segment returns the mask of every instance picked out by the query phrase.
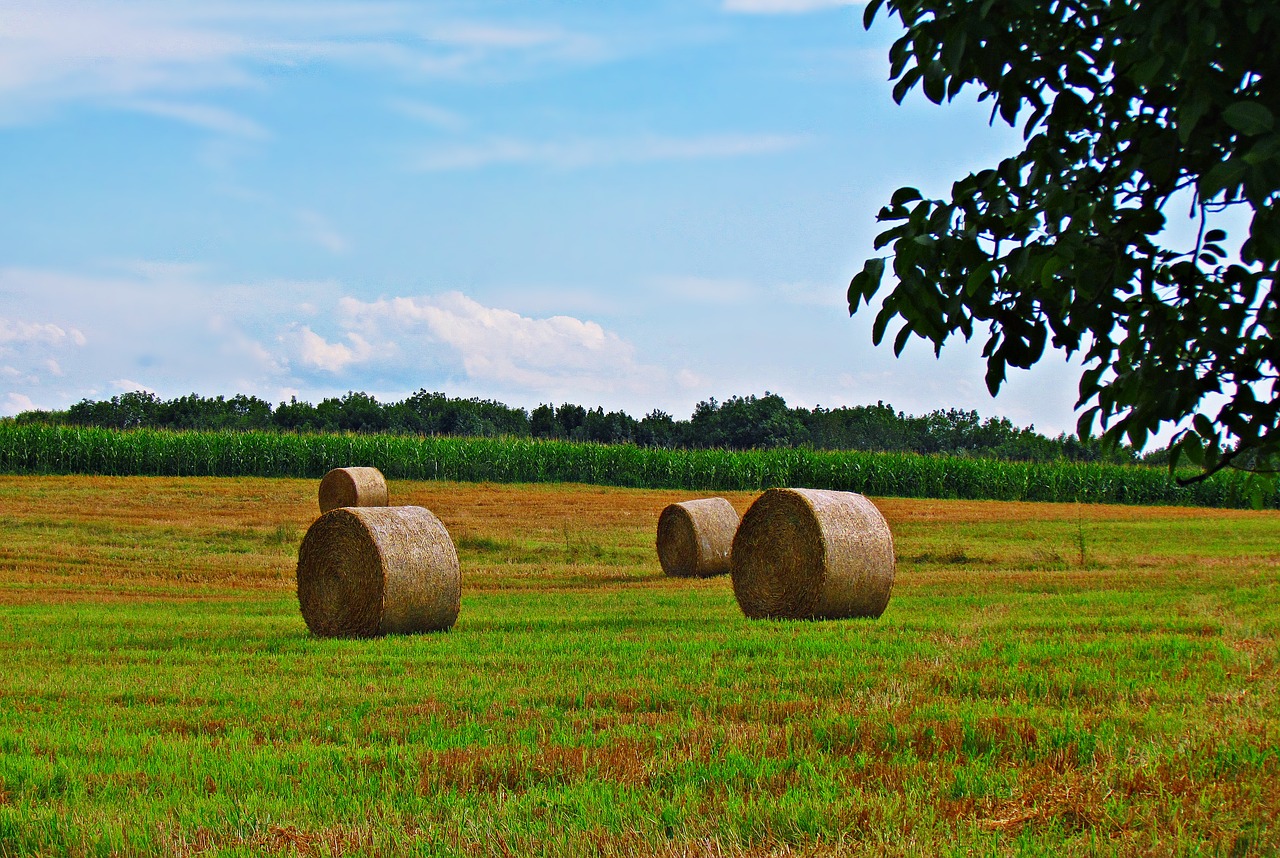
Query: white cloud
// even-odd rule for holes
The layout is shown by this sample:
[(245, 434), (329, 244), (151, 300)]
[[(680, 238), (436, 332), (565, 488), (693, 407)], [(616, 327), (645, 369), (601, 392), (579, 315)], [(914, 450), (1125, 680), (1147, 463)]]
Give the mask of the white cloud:
[(736, 13), (755, 14), (800, 14), (848, 6), (864, 5), (866, 0), (724, 0), (722, 7), (725, 11)]
[(807, 144), (810, 138), (803, 135), (769, 134), (713, 134), (688, 137), (644, 136), (626, 139), (588, 139), (559, 142), (538, 142), (504, 138), (469, 144), (426, 150), (410, 163), (411, 168), (423, 171), (447, 171), (475, 169), (496, 164), (540, 164), (561, 169), (569, 169), (618, 164), (726, 158), (776, 154), (797, 149)]
[(57, 346), (64, 344), (69, 340), (76, 345), (83, 345), (85, 341), (84, 335), (76, 328), (65, 329), (55, 324), (47, 323), (35, 323), (0, 318), (0, 348), (34, 345)]
[(705, 377), (688, 369), (682, 369), (675, 374), (675, 381), (682, 388), (689, 390), (700, 390), (706, 388), (710, 381)]
[(510, 310), (488, 307), (456, 291), (438, 296), (399, 297), (369, 302), (347, 297), (340, 302), (340, 312), (346, 325), (370, 339), (395, 344), (400, 360), (409, 361), (407, 356), (442, 352), (442, 348), (454, 355), (469, 380), (550, 393), (571, 390), (634, 389), (648, 385), (647, 378), (657, 370), (637, 364), (633, 346), (595, 322), (562, 315), (533, 319)]
[(37, 407), (30, 397), (24, 394), (13, 392), (7, 393), (4, 401), (0, 408), (0, 414), (7, 416), (11, 416), (21, 412), (37, 410)]
[(121, 393), (142, 392), (144, 393), (157, 394), (155, 389), (144, 384), (125, 378), (111, 380), (110, 385)]
[[(303, 318), (298, 306), (309, 300), (321, 306), (334, 306), (340, 294), (331, 282), (267, 281), (249, 284), (219, 283), (203, 267), (186, 263), (131, 261), (111, 264), (105, 272), (74, 273), (28, 268), (0, 268), (0, 292), (28, 319), (58, 319), (57, 324), (3, 323), (4, 336), (37, 341), (23, 345), (0, 343), (4, 363), (20, 370), (20, 387), (36, 387), (57, 377), (58, 391), (42, 390), (39, 398), (57, 397), (60, 408), (99, 389), (112, 389), (111, 379), (134, 385), (137, 378), (166, 397), (197, 391), (204, 393), (264, 393), (294, 382), (290, 360), (298, 351), (276, 341), (292, 320)], [(55, 373), (49, 359), (55, 360), (61, 375)]]
[(372, 356), (373, 350), (369, 343), (356, 333), (348, 333), (347, 338), (351, 345), (340, 343), (330, 343), (306, 326), (302, 326), (297, 333), (299, 355), (303, 363), (309, 366), (332, 373), (339, 373), (351, 365), (365, 362)]

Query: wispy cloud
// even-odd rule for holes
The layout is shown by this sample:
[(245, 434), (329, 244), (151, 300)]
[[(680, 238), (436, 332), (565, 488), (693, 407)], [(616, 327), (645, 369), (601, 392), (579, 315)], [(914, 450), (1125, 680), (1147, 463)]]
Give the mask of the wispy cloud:
[(497, 164), (517, 165), (526, 164), (544, 165), (560, 169), (572, 169), (628, 163), (726, 158), (775, 154), (800, 148), (811, 140), (805, 135), (770, 134), (713, 134), (685, 137), (642, 136), (628, 139), (592, 139), (558, 142), (540, 142), (512, 139), (496, 139), (473, 144), (443, 147), (423, 152), (410, 165), (420, 171), (447, 171), (476, 169)]
[(865, 0), (724, 0), (722, 7), (727, 12), (750, 14), (800, 14), (848, 6), (859, 6), (865, 4)]
[(122, 0), (105, 5), (79, 0), (18, 1), (0, 6), (0, 121), (26, 122), (62, 105), (80, 102), (146, 111), (222, 133), (253, 137), (265, 131), (252, 120), (192, 102), (194, 94), (267, 85), (267, 69), (286, 69), (321, 62), (386, 69), (409, 76), (493, 75), (504, 68), (603, 62), (611, 53), (601, 38), (549, 25), (499, 25), (443, 12), (429, 4), (325, 2), (180, 4), (153, 0)]
[(119, 378), (111, 381), (110, 386), (120, 393), (143, 392), (143, 393), (158, 394), (157, 390), (142, 383), (126, 378)]
[(389, 108), (400, 115), (445, 131), (456, 132), (466, 128), (468, 123), (465, 117), (453, 111), (431, 104), (410, 99), (398, 98), (387, 102)]
[(147, 99), (135, 99), (122, 102), (121, 106), (125, 109), (179, 121), (197, 128), (228, 136), (250, 139), (265, 139), (271, 136), (267, 129), (254, 120), (223, 108), (205, 104)]
[(831, 307), (842, 307), (846, 306), (844, 290), (836, 283), (783, 282), (766, 284), (753, 282), (743, 279), (694, 276), (668, 276), (651, 278), (649, 286), (670, 300), (691, 303), (727, 306), (741, 306), (747, 304), (786, 304)]
[(327, 250), (334, 255), (340, 255), (348, 251), (350, 244), (346, 237), (337, 230), (326, 217), (317, 212), (310, 210), (299, 210), (296, 214), (299, 222), (303, 229), (304, 237)]
[(9, 392), (5, 395), (5, 399), (0, 404), (0, 415), (13, 415), (21, 412), (34, 410), (38, 407), (30, 397), (24, 394), (13, 392)]

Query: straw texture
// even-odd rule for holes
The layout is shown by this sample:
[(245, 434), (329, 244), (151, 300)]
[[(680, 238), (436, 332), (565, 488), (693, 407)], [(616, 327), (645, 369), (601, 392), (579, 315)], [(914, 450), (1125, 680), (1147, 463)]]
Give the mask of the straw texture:
[(420, 506), (338, 508), (323, 515), (310, 526), (300, 546), (297, 573), (297, 592), (303, 618), (313, 634), (326, 637), (362, 637), (447, 630), (455, 623), (460, 609), (461, 574), (456, 550), (443, 524), (432, 512)]
[(388, 505), (388, 493), (385, 478), (377, 468), (369, 467), (334, 468), (322, 478), (319, 489), (319, 506), (322, 514), (334, 509), (345, 507), (384, 507)]
[(760, 618), (825, 619), (880, 616), (888, 604), (896, 567), (891, 531), (881, 513), (866, 497), (855, 493), (806, 489), (770, 489), (755, 501), (743, 518), (732, 545), (731, 571), (734, 593), (746, 617)]
[(661, 513), (658, 521), (656, 547), (661, 567), (666, 575), (674, 577), (708, 577), (725, 574), (730, 571), (730, 554), (734, 536), (740, 521), (739, 514), (727, 499), (716, 497), (686, 501), (669, 505)]

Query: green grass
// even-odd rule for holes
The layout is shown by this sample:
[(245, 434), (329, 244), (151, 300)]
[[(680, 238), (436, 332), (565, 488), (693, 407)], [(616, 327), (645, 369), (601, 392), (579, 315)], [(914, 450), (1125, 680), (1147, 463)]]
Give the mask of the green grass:
[(1280, 506), (1280, 489), (1263, 492), (1263, 485), (1238, 472), (1224, 471), (1203, 482), (1181, 487), (1164, 468), (1086, 463), (1028, 463), (896, 453), (836, 452), (790, 449), (761, 451), (675, 450), (518, 439), (425, 438), (387, 435), (303, 435), (259, 432), (182, 432), (15, 425), (0, 423), (0, 474), (107, 474), (111, 475), (320, 477), (331, 468), (359, 464), (379, 467), (388, 478), (505, 482), (567, 482), (642, 488), (676, 488), (705, 491), (757, 490), (777, 486), (801, 486), (857, 492), (874, 496), (1142, 504), (1178, 504), (1211, 507)]
[[(6, 479), (0, 486), (0, 665), (0, 855), (842, 855), (846, 854), (1275, 855), (1280, 847), (1280, 562), (1276, 513), (903, 502), (883, 504), (895, 532), (899, 574), (888, 610), (878, 621), (760, 622), (743, 618), (726, 578), (682, 582), (662, 577), (652, 550), (654, 513), (671, 496), (650, 492), (393, 483), (393, 496), (434, 507), (456, 533), (464, 573), (463, 611), (451, 633), (355, 641), (315, 639), (306, 632), (289, 581), (291, 522), (315, 484), (301, 481)], [(577, 526), (548, 518), (557, 504), (598, 508), (604, 496), (617, 512)], [(1083, 534), (1084, 561), (1071, 553)]]
[[(994, 599), (906, 597), (879, 623), (747, 623), (722, 587), (683, 592), (602, 593), (469, 596), (457, 630), (446, 635), (353, 642), (310, 639), (288, 598), (4, 608), (4, 711), (0, 716), (0, 854), (257, 854), (292, 840), (341, 854), (552, 854), (674, 852), (710, 841), (730, 853), (858, 845), (887, 852), (994, 851), (1015, 844), (1027, 854), (1086, 854), (1116, 849), (1230, 852), (1246, 842), (1280, 843), (1275, 819), (1280, 772), (1274, 679), (1274, 603), (1230, 593), (997, 594)], [(1241, 620), (1271, 640), (1258, 652), (1241, 651), (1223, 639)], [(1230, 624), (1215, 615), (1227, 604), (1234, 608)]]

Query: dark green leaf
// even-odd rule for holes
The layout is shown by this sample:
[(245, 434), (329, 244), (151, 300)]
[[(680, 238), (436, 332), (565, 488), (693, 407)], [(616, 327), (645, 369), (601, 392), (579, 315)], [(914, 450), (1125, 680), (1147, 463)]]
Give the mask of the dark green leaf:
[(869, 30), (879, 9), (882, 4), (883, 0), (869, 0), (864, 9), (863, 20), (864, 29)]
[(1045, 262), (1041, 270), (1041, 284), (1046, 288), (1050, 288), (1053, 284), (1054, 277), (1059, 270), (1065, 265), (1065, 259), (1055, 255), (1049, 257)]
[(857, 310), (860, 300), (864, 300), (869, 303), (872, 296), (878, 291), (884, 273), (885, 263), (884, 258), (873, 258), (866, 261), (862, 271), (852, 278), (847, 294), (849, 310), (852, 315)]
[(923, 82), (923, 89), (927, 98), (935, 104), (940, 104), (945, 100), (946, 92), (946, 77), (939, 63), (932, 62), (926, 67)]
[[(1079, 389), (1082, 433), (1097, 427), (1107, 441), (1141, 443), (1171, 425), (1185, 425), (1214, 398), (1213, 409), (1171, 447), (1170, 459), (1215, 469), (1228, 449), (1242, 466), (1279, 454), (1280, 408), (1272, 392), (1250, 398), (1237, 389), (1274, 376), (1280, 326), (1272, 276), (1280, 264), (1280, 102), (1274, 101), (1280, 77), (1270, 59), (1280, 24), (1280, 6), (1260, 0), (1192, 3), (920, 2), (869, 0), (866, 22), (885, 9), (906, 28), (889, 49), (893, 95), (900, 102), (919, 83), (932, 101), (946, 101), (970, 84), (1010, 126), (1025, 118), (1023, 150), (999, 162), (996, 156), (950, 186), (950, 199), (924, 200), (915, 189), (901, 189), (879, 217), (895, 225), (875, 238), (877, 248), (890, 246), (898, 287), (886, 300), (872, 333), (878, 344), (894, 320), (906, 324), (894, 342), (900, 351), (911, 334), (931, 340), (937, 352), (951, 337), (990, 327), (983, 354), (989, 391), (1002, 387), (1009, 366), (1030, 366), (1043, 359), (1046, 345), (1088, 351)], [(1168, 231), (1164, 215), (1181, 207), (1177, 195), (1191, 182), (1204, 231), (1195, 256)], [(1236, 265), (1230, 265), (1224, 224), (1251, 211)], [(872, 292), (865, 271), (850, 292)]]
[(1205, 461), (1204, 448), (1199, 436), (1187, 433), (1183, 438), (1178, 445), (1179, 450), (1188, 460), (1193, 465), (1197, 467), (1203, 467)]
[(1256, 101), (1238, 101), (1227, 107), (1223, 112), (1223, 120), (1229, 125), (1244, 134), (1254, 136), (1270, 131), (1274, 125), (1274, 117), (1270, 109)]
[(894, 347), (894, 352), (895, 356), (900, 356), (912, 332), (910, 325), (904, 325), (895, 338)]
[(891, 205), (895, 207), (904, 206), (908, 203), (923, 199), (918, 189), (911, 187), (904, 187), (896, 190), (891, 197)]
[(1215, 199), (1221, 192), (1239, 184), (1246, 166), (1240, 161), (1233, 159), (1216, 164), (1199, 180), (1198, 191), (1201, 199), (1207, 201)]

